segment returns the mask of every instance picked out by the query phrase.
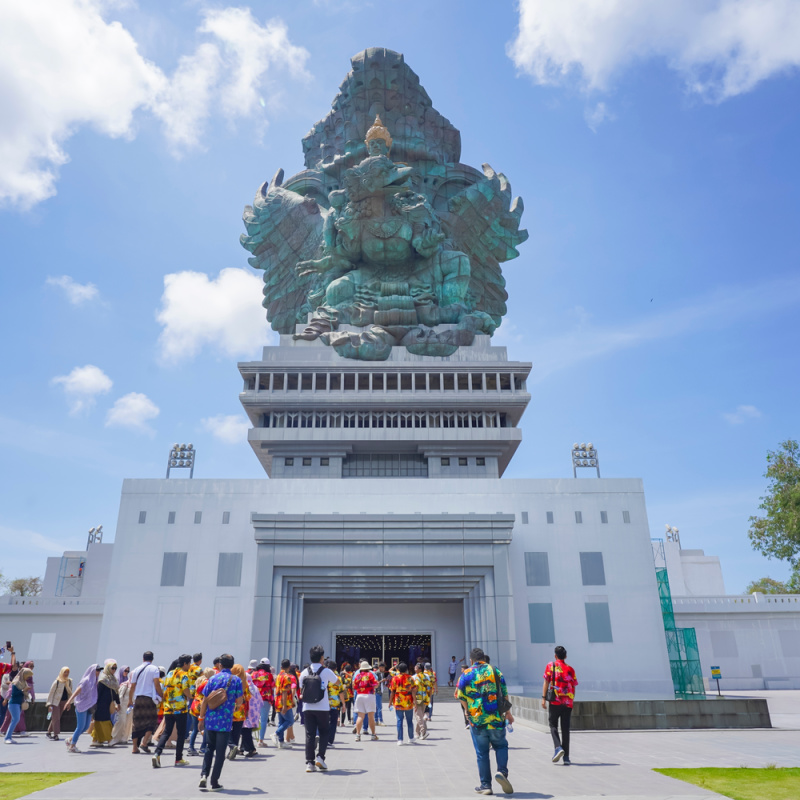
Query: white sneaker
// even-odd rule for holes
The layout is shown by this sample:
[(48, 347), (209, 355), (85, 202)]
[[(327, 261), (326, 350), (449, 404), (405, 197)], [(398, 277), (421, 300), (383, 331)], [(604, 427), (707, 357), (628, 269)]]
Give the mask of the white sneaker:
[(308, 773), (311, 773), (316, 771), (316, 766), (312, 763), (308, 763), (307, 762), (305, 771)]
[(397, 743), (398, 746), (402, 746), (405, 744), (404, 740), (398, 740)]
[(279, 741), (277, 736), (276, 733), (273, 733), (270, 738), (271, 738), (272, 742), (277, 746)]
[(361, 740), (361, 736), (360, 734), (356, 734), (355, 739), (355, 741), (360, 742)]
[(325, 771), (327, 770), (327, 766), (325, 762), (322, 758), (318, 756), (316, 759), (315, 764), (320, 770)]

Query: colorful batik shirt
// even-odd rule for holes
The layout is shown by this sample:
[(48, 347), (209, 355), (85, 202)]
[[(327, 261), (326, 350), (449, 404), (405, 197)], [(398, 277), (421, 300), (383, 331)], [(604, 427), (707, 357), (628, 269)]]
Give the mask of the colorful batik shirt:
[(227, 701), (214, 710), (207, 706), (205, 720), (205, 729), (216, 731), (231, 731), (233, 714), (236, 701), (243, 693), (242, 683), (238, 677), (233, 675), (229, 670), (222, 670), (217, 674), (211, 677), (202, 691), (206, 698), (216, 689), (225, 688), (227, 692)]
[(416, 686), (416, 705), (429, 705), (432, 691), (432, 680), (429, 674), (425, 672), (415, 674), (414, 679)]
[(499, 729), (505, 727), (506, 722), (504, 716), (500, 715), (498, 708), (497, 685), (499, 684), (503, 698), (508, 696), (505, 680), (500, 671), (487, 664), (478, 662), (461, 676), (458, 683), (457, 698), (467, 702), (467, 713), (472, 725), (479, 728)]
[(189, 703), (185, 693), (190, 687), (188, 674), (185, 670), (175, 669), (167, 675), (162, 685), (164, 691), (163, 698), (163, 714), (181, 714), (187, 712)]
[(190, 711), (191, 715), (198, 718), (200, 714), (200, 710), (204, 696), (203, 691), (207, 683), (207, 679), (201, 677), (196, 686), (194, 696), (191, 704)]
[(232, 720), (235, 722), (244, 721), (247, 717), (249, 710), (249, 703), (251, 696), (250, 690), (247, 682), (243, 680), (243, 695), (244, 699), (243, 702), (234, 709)]
[(253, 681), (261, 696), (263, 701), (272, 704), (274, 699), (274, 694), (275, 679), (271, 672), (259, 669), (252, 674)]
[(353, 699), (353, 688), (352, 684), (353, 678), (353, 673), (346, 671), (342, 673), (341, 677), (343, 689), (345, 696), (345, 700), (348, 701)]
[(562, 660), (557, 660), (547, 665), (543, 679), (553, 684), (556, 694), (556, 699), (550, 703), (554, 705), (562, 705), (569, 708), (573, 707), (575, 692), (575, 688), (578, 684), (574, 669)]
[(204, 669), (199, 665), (192, 663), (187, 672), (189, 679), (191, 692), (194, 693), (196, 688), (196, 685)]
[(414, 679), (409, 674), (399, 674), (390, 682), (390, 687), (394, 694), (394, 708), (397, 710), (411, 710), (414, 706), (414, 699), (411, 691), (416, 688)]
[[(277, 711), (282, 712), (294, 708), (295, 702), (295, 691), (297, 682), (294, 676), (282, 670), (277, 676), (275, 684), (275, 698)], [(286, 693), (286, 698), (284, 702), (283, 694), (284, 690)]]
[(361, 671), (353, 677), (352, 684), (354, 692), (359, 695), (369, 695), (374, 694), (377, 686), (377, 681), (373, 673), (369, 671)]
[(330, 681), (327, 686), (330, 708), (333, 709), (337, 709), (341, 708), (342, 703), (339, 695), (342, 691), (342, 683), (340, 675), (338, 673), (334, 672), (336, 679), (335, 681)]

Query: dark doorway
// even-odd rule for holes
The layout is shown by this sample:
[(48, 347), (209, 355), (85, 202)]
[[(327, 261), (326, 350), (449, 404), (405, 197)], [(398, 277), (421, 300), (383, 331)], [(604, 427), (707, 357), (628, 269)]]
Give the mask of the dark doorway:
[(346, 661), (357, 667), (361, 660), (366, 660), (371, 664), (383, 661), (390, 667), (394, 659), (407, 663), (411, 668), (420, 657), (424, 662), (431, 661), (431, 634), (343, 634), (336, 636), (336, 662), (340, 665)]

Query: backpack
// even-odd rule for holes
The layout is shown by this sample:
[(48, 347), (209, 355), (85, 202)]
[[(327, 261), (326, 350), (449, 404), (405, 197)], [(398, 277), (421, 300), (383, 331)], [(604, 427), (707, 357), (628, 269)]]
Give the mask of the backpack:
[(303, 681), (302, 692), (302, 700), (304, 704), (314, 704), (319, 702), (324, 699), (326, 693), (322, 683), (321, 673), (325, 667), (320, 665), (320, 669), (316, 672), (311, 671), (310, 666), (308, 672)]
[(210, 709), (214, 710), (225, 704), (228, 698), (227, 691), (230, 686), (232, 676), (231, 674), (225, 687), (213, 690), (206, 698), (207, 705)]

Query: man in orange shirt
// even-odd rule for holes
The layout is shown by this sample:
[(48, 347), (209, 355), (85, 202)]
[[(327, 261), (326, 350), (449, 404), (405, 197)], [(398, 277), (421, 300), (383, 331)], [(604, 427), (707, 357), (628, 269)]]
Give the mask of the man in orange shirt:
[(294, 710), (296, 703), (297, 682), (295, 677), (289, 673), (291, 662), (288, 658), (281, 661), (281, 670), (275, 681), (275, 689), (276, 707), (278, 714), (278, 726), (273, 736), (277, 749), (285, 748), (284, 734), (294, 723)]
[(413, 713), (416, 697), (416, 687), (414, 681), (408, 673), (408, 665), (401, 661), (397, 667), (398, 674), (391, 680), (390, 685), (391, 694), (390, 705), (396, 710), (398, 746), (406, 744), (403, 740), (403, 721), (405, 720), (408, 730), (409, 744), (414, 742)]

